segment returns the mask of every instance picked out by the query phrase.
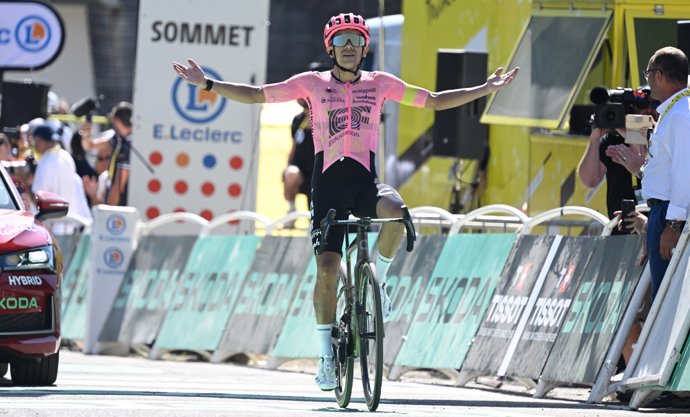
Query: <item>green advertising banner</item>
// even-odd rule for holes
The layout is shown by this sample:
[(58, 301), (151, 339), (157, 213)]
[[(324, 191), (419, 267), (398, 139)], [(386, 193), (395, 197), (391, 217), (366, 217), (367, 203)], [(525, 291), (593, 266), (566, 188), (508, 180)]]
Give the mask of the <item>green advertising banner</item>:
[(257, 249), (261, 242), (260, 236), (246, 236), (204, 236), (199, 238), (193, 248), (186, 265), (180, 282), (173, 296), (171, 304), (155, 343), (154, 350), (216, 350)]
[(316, 261), (312, 252), (311, 260), (298, 288), (293, 301), (290, 307), (284, 324), (271, 354), (274, 359), (311, 358), (318, 358), (319, 344), (315, 328), (316, 324), (313, 301), (314, 286), (316, 281)]
[(637, 235), (599, 237), (592, 250), (592, 255), (568, 310), (541, 376), (542, 380), (588, 384), (593, 385), (601, 367), (643, 270), (643, 266), (636, 264), (643, 240)]
[(128, 268), (105, 324), (99, 336), (99, 342), (117, 342), (127, 344), (151, 345), (156, 338), (163, 320), (170, 306), (182, 272), (197, 236), (161, 236), (153, 235), (143, 237), (139, 243)]
[[(315, 328), (316, 323), (313, 304), (313, 293), (316, 280), (316, 261), (312, 251), (309, 264), (288, 311), (284, 324), (271, 353), (275, 366), (280, 360), (299, 358), (318, 358), (319, 344)], [(370, 254), (378, 234), (368, 233), (368, 239)], [(355, 234), (349, 234), (350, 242), (355, 238)], [(356, 260), (356, 250), (354, 257)]]
[(313, 256), (311, 239), (307, 237), (292, 237), (268, 236), (263, 239), (261, 246), (257, 251), (231, 315), (224, 333), (214, 355), (214, 360), (221, 360), (225, 357), (239, 353), (252, 354), (269, 354), (273, 347), (282, 329), (298, 288), (301, 286), (307, 267)]
[(90, 266), (90, 240), (91, 236), (85, 233), (80, 239), (72, 259), (64, 270), (61, 287), (62, 305), (62, 314), (64, 318), (73, 293), (81, 281), (88, 280), (88, 274)]
[(86, 312), (87, 308), (86, 301), (88, 290), (89, 271), (91, 263), (90, 256), (90, 235), (86, 234), (81, 237), (73, 258), (63, 276), (62, 287), (61, 335), (64, 339), (73, 340), (83, 340), (86, 328)]
[(395, 365), (405, 367), (448, 369), (456, 369), (460, 367), (490, 302), (500, 274), (511, 250), (516, 237), (514, 234), (460, 234), (448, 237), (429, 281), (425, 287), (405, 340), (395, 361)]
[(403, 246), (398, 252), (389, 270), (386, 284), (388, 293), (393, 305), (393, 314), (390, 320), (385, 325), (384, 364), (392, 364), (399, 352), (419, 304), (423, 293), (426, 288), (436, 266), (435, 260), (439, 258), (448, 236), (442, 235), (424, 235), (418, 236), (414, 251), (409, 254)]
[(62, 255), (62, 261), (64, 269), (68, 268), (71, 261), (75, 253), (77, 247), (79, 243), (82, 233), (77, 232), (71, 235), (55, 235), (54, 237), (61, 251)]

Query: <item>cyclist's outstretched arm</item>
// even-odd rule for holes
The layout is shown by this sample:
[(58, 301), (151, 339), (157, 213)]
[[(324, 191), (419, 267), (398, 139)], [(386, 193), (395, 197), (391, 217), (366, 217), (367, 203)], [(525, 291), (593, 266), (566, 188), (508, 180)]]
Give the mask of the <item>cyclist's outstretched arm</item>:
[(443, 110), (460, 106), (505, 87), (511, 83), (519, 71), (519, 66), (502, 75), (503, 68), (499, 67), (487, 80), (485, 84), (473, 87), (456, 89), (430, 93), (424, 107), (436, 110)]
[[(213, 84), (212, 91), (231, 100), (247, 104), (262, 103), (266, 101), (261, 87), (238, 83), (224, 82), (213, 80)], [(189, 68), (177, 62), (173, 61), (173, 67), (176, 73), (188, 82), (196, 85), (202, 88), (206, 87), (207, 79), (202, 68), (193, 59), (188, 59)]]

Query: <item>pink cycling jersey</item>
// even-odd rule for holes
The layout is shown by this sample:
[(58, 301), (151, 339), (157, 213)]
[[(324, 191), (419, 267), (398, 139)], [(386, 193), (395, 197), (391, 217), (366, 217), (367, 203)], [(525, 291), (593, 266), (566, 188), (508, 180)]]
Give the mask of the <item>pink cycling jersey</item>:
[(386, 99), (391, 99), (402, 104), (423, 108), (429, 95), (429, 91), (409, 85), (400, 79), (388, 73), (362, 71), (361, 76), (356, 82), (339, 82), (328, 72), (307, 72), (299, 74), (283, 82), (262, 86), (266, 102), (284, 102), (304, 98), (310, 107), (315, 153), (324, 152), (323, 172), (340, 158), (347, 157), (355, 159), (370, 171), (370, 152), (377, 152), (378, 134), (382, 108)]

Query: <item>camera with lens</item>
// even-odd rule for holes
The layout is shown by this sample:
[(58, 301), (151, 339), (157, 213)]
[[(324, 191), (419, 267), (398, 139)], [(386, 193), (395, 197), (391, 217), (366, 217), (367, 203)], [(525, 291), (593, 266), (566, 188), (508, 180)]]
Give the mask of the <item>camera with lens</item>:
[(590, 100), (595, 106), (595, 110), (593, 120), (594, 127), (605, 129), (625, 128), (626, 115), (636, 113), (636, 110), (644, 110), (659, 103), (649, 98), (649, 87), (644, 87), (637, 90), (630, 88), (620, 88), (609, 90), (608, 88), (599, 86), (592, 89), (590, 93)]

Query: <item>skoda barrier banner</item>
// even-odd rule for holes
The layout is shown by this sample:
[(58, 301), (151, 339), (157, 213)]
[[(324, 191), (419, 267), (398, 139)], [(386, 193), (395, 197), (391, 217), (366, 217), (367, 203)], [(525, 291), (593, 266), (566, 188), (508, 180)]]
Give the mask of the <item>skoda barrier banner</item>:
[(40, 69), (48, 65), (58, 57), (62, 49), (64, 40), (64, 26), (61, 18), (55, 9), (49, 2), (39, 1), (8, 1), (0, 0), (0, 72), (7, 70), (35, 70)]
[(272, 366), (276, 368), (281, 360), (293, 358), (317, 358), (319, 351), (319, 342), (315, 329), (316, 322), (313, 301), (313, 296), (317, 270), (315, 258), (312, 251), (311, 259), (291, 304), (282, 329), (271, 353), (273, 362)]
[(137, 344), (149, 345), (154, 342), (164, 318), (172, 302), (172, 299), (184, 268), (197, 236), (177, 236), (173, 239), (168, 236), (149, 235), (142, 238), (134, 255), (100, 336), (99, 342), (117, 342), (130, 345)]
[(213, 360), (222, 361), (225, 356), (238, 353), (261, 354), (269, 354), (284, 324), (297, 290), (300, 286), (313, 253), (311, 239), (307, 237), (290, 237), (268, 236), (263, 238), (261, 247), (257, 251), (253, 262), (245, 281)]
[(408, 253), (404, 246), (400, 248), (388, 272), (387, 283), (388, 293), (393, 305), (393, 314), (390, 321), (385, 324), (384, 364), (392, 364), (399, 352), (421, 299), (423, 292), (426, 288), (436, 266), (435, 260), (439, 258), (447, 238), (445, 235), (418, 235), (413, 252)]
[(89, 273), (91, 269), (91, 243), (90, 245), (91, 235), (85, 234), (81, 238), (73, 260), (63, 276), (62, 291), (63, 302), (62, 300), (61, 336), (65, 339), (72, 340), (83, 340), (85, 336), (87, 309), (87, 299), (89, 280)]
[[(318, 358), (319, 342), (315, 328), (316, 321), (313, 304), (313, 294), (317, 271), (315, 258), (311, 250), (311, 259), (290, 307), (281, 332), (271, 353), (272, 361), (269, 366), (274, 367), (279, 366), (282, 360), (293, 358)], [(377, 233), (368, 233), (368, 241), (371, 258), (375, 259), (372, 250), (376, 241)], [(349, 234), (350, 241), (356, 238), (354, 234)], [(356, 259), (356, 249), (352, 258)], [(345, 252), (345, 241), (342, 248)]]
[(531, 310), (525, 309), (523, 314), (527, 314), (528, 319), (521, 335), (515, 335), (519, 340), (516, 350), (510, 361), (505, 375), (526, 377), (534, 379), (538, 379), (561, 327), (597, 242), (604, 238), (582, 236), (584, 237), (563, 237), (557, 253), (549, 269), (536, 301)]
[(201, 350), (212, 351), (216, 349), (222, 336), (253, 259), (262, 238), (253, 235), (249, 236), (201, 236), (196, 242), (187, 262), (181, 279), (174, 294), (171, 304), (155, 343), (154, 351), (171, 350)]
[(459, 234), (448, 237), (430, 279), (422, 295), (404, 342), (395, 361), (396, 366), (408, 367), (458, 369), (462, 363), (473, 338), (490, 302), (501, 272), (515, 241), (515, 234)]
[(643, 266), (638, 265), (637, 259), (643, 242), (637, 234), (624, 236), (612, 236), (597, 240), (590, 259), (576, 293), (573, 298), (541, 376), (542, 380), (588, 384), (593, 385), (601, 367), (643, 270)]
[(67, 266), (64, 271), (61, 287), (62, 305), (62, 313), (63, 319), (62, 324), (64, 327), (64, 319), (66, 312), (71, 300), (72, 295), (80, 282), (88, 280), (88, 272), (90, 268), (90, 259), (89, 255), (90, 241), (90, 234), (82, 234), (77, 245), (75, 252), (70, 262)]
[[(132, 154), (129, 193), (129, 202), (139, 209), (145, 221), (163, 214), (181, 211), (193, 213), (209, 219), (237, 210), (255, 211), (256, 203), (259, 119), (261, 106), (235, 102), (186, 82), (174, 72), (172, 65), (173, 60), (189, 66), (187, 59), (192, 58), (203, 68), (207, 77), (217, 80), (256, 85), (264, 84), (267, 58), (269, 0), (177, 0), (173, 4), (160, 0), (140, 0), (137, 50), (134, 86), (133, 142), (153, 171)], [(239, 222), (238, 234), (253, 231), (254, 222)]]
[(481, 374), (496, 374), (502, 364), (510, 342), (513, 338), (519, 322), (549, 252), (554, 242), (554, 236), (547, 236), (525, 235), (518, 238), (516, 245), (503, 271), (497, 288), (491, 299), (488, 310), (482, 322), (462, 367), (462, 371), (473, 372)]

